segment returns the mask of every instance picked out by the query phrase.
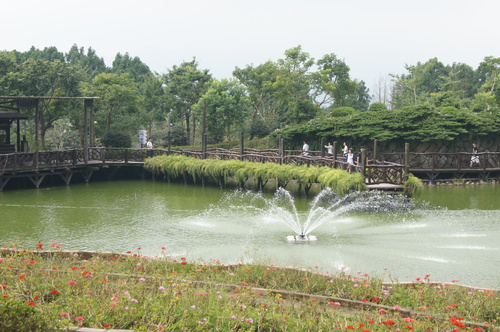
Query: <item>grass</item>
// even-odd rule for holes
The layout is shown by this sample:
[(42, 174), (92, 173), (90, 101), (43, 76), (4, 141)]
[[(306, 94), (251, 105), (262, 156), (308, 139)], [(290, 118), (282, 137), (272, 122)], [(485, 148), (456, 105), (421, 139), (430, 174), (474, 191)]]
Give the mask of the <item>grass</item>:
[(48, 245), (37, 243), (27, 250), (21, 249), (18, 244), (10, 243), (0, 251), (0, 331), (48, 331), (57, 328), (65, 329), (76, 326), (107, 329), (133, 329), (137, 331), (322, 331), (341, 330), (378, 331), (486, 331), (498, 328), (500, 305), (498, 291), (459, 286), (453, 281), (448, 284), (433, 283), (429, 275), (419, 277), (409, 284), (384, 283), (380, 277), (359, 273), (352, 275), (342, 272), (335, 275), (318, 273), (317, 267), (307, 270), (277, 267), (272, 265), (241, 265), (227, 266), (217, 261), (203, 262), (189, 262), (187, 258), (171, 259), (165, 247), (159, 248), (157, 257), (143, 257), (139, 250), (122, 254), (61, 251), (61, 245), (51, 241)]

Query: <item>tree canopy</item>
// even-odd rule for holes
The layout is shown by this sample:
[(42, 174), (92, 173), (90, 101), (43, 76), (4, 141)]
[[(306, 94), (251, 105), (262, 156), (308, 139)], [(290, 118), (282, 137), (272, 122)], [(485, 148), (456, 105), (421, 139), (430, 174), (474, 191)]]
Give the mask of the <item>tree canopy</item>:
[[(403, 74), (391, 75), (391, 83), (385, 80), (372, 97), (365, 83), (352, 77), (348, 64), (334, 53), (329, 53), (315, 59), (299, 45), (285, 50), (282, 58), (235, 68), (230, 78), (215, 79), (208, 69), (200, 68), (196, 58), (173, 65), (164, 73), (153, 73), (141, 59), (126, 53), (117, 53), (110, 68), (91, 46), (87, 49), (74, 44), (66, 54), (54, 47), (32, 48), (25, 52), (14, 51), (0, 51), (0, 96), (96, 96), (100, 98), (94, 105), (96, 135), (102, 138), (109, 132), (125, 132), (135, 138), (139, 129), (147, 129), (149, 136), (166, 137), (167, 131), (178, 144), (200, 144), (203, 128), (212, 142), (234, 139), (242, 131), (248, 138), (283, 135), (293, 146), (305, 140), (313, 142), (325, 137), (329, 140), (349, 140), (363, 143), (373, 139), (384, 141), (414, 141), (453, 140), (463, 137), (496, 137), (500, 131), (500, 58), (486, 56), (476, 69), (464, 63), (445, 64), (435, 58), (405, 66)], [(74, 132), (83, 135), (81, 106), (73, 102), (53, 100), (48, 98), (40, 108), (40, 132), (44, 149), (46, 134), (52, 132), (53, 146), (66, 147), (76, 142)], [(30, 124), (25, 126), (29, 134), (35, 128)], [(25, 110), (32, 117), (35, 110)]]

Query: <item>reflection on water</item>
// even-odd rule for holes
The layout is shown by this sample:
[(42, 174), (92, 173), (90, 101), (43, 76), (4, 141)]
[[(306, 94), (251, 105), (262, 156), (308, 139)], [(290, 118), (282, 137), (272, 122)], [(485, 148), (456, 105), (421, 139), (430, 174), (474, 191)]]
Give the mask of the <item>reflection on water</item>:
[[(55, 240), (69, 250), (131, 251), (149, 255), (159, 254), (164, 245), (171, 256), (184, 256), (193, 261), (209, 261), (214, 259), (227, 264), (239, 262), (269, 264), (310, 268), (318, 266), (321, 271), (336, 273), (340, 268), (351, 272), (374, 273), (402, 281), (410, 280), (430, 274), (433, 281), (460, 280), (460, 283), (482, 287), (500, 288), (500, 278), (496, 273), (500, 264), (500, 209), (497, 203), (500, 199), (500, 188), (492, 186), (426, 188), (422, 197), (412, 208), (373, 208), (374, 202), (367, 197), (357, 198), (359, 204), (355, 208), (342, 210), (349, 202), (345, 201), (327, 213), (329, 205), (296, 197), (274, 210), (275, 195), (238, 192), (216, 188), (143, 181), (121, 181), (76, 185), (46, 189), (0, 192), (0, 243), (7, 245), (9, 241), (19, 241), (25, 246), (33, 246), (39, 240), (45, 243)], [(315, 225), (311, 232), (319, 241), (308, 243), (289, 243), (284, 238), (296, 231), (283, 220), (287, 204), (294, 204), (289, 211), (301, 231), (308, 222)], [(311, 217), (313, 208), (319, 208), (318, 215)], [(393, 203), (387, 200), (386, 207)]]

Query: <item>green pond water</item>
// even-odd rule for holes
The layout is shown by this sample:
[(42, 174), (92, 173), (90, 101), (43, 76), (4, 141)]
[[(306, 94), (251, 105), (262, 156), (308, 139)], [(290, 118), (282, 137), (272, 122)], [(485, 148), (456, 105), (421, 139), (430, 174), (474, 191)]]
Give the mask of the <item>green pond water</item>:
[[(276, 210), (273, 192), (263, 195), (232, 190), (161, 182), (131, 180), (129, 181), (101, 182), (37, 189), (12, 190), (0, 192), (0, 246), (34, 248), (37, 241), (42, 241), (47, 249), (52, 243), (61, 243), (63, 250), (131, 251), (145, 255), (183, 257), (195, 262), (219, 261), (224, 264), (253, 263), (312, 268), (331, 273), (340, 272), (377, 274), (391, 280), (408, 281), (430, 274), (432, 281), (450, 282), (457, 279), (463, 285), (500, 289), (500, 187), (488, 185), (475, 186), (429, 187), (425, 189), (423, 195), (409, 206), (404, 202), (398, 202), (394, 205), (357, 198), (347, 201), (319, 216), (312, 212), (316, 210), (312, 199), (296, 197)], [(295, 234), (290, 226), (290, 218), (303, 225), (309, 218), (318, 225), (310, 234), (317, 237), (318, 241), (305, 243), (287, 242), (286, 236)]]

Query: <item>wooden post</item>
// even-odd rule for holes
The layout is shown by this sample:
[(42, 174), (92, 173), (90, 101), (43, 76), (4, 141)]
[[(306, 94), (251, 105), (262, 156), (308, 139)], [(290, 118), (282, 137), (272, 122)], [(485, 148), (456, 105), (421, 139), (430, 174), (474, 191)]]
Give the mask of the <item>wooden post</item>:
[(38, 168), (39, 160), (39, 123), (40, 119), (39, 112), (39, 100), (35, 98), (36, 105), (35, 124), (35, 154), (34, 163), (35, 168)]
[(373, 154), (373, 160), (378, 160), (378, 140), (376, 139), (374, 139)]
[(207, 145), (207, 134), (204, 132), (202, 135), (202, 158), (205, 159), (206, 159)]
[(95, 120), (93, 106), (93, 101), (92, 99), (88, 99), (84, 101), (87, 102), (88, 102), (89, 105), (88, 105), (90, 113), (89, 132), (89, 146), (94, 147), (95, 145)]
[(168, 151), (170, 154), (171, 150), (171, 134), (170, 129), (167, 133), (167, 139)]
[(339, 142), (335, 141), (333, 143), (333, 162), (332, 167), (335, 168), (336, 168), (337, 164), (337, 151), (338, 143)]
[(363, 177), (366, 177), (366, 159), (367, 161), (366, 154), (366, 149), (363, 148), (361, 151), (361, 170)]
[(283, 137), (281, 134), (279, 137), (279, 148), (280, 164), (283, 164), (283, 158), (285, 154), (284, 143)]
[(320, 148), (321, 153), (321, 157), (324, 157), (325, 155), (325, 149), (324, 138), (321, 138), (321, 150)]
[(405, 143), (405, 149), (404, 166), (404, 172), (405, 172), (404, 176), (403, 181), (407, 180), (407, 179), (409, 175), (409, 143)]
[(87, 100), (88, 99), (85, 99), (84, 104), (84, 152), (84, 163), (86, 164), (88, 163), (89, 155), (89, 150), (88, 152), (89, 144), (89, 134), (88, 129), (89, 131), (88, 121), (89, 123), (88, 114), (88, 110), (89, 106)]
[(22, 152), (21, 141), (21, 134), (20, 125), (20, 121), (18, 118), (16, 121), (16, 129), (17, 145), (16, 152)]
[(244, 150), (244, 134), (242, 131), (240, 134), (240, 160), (243, 160)]

